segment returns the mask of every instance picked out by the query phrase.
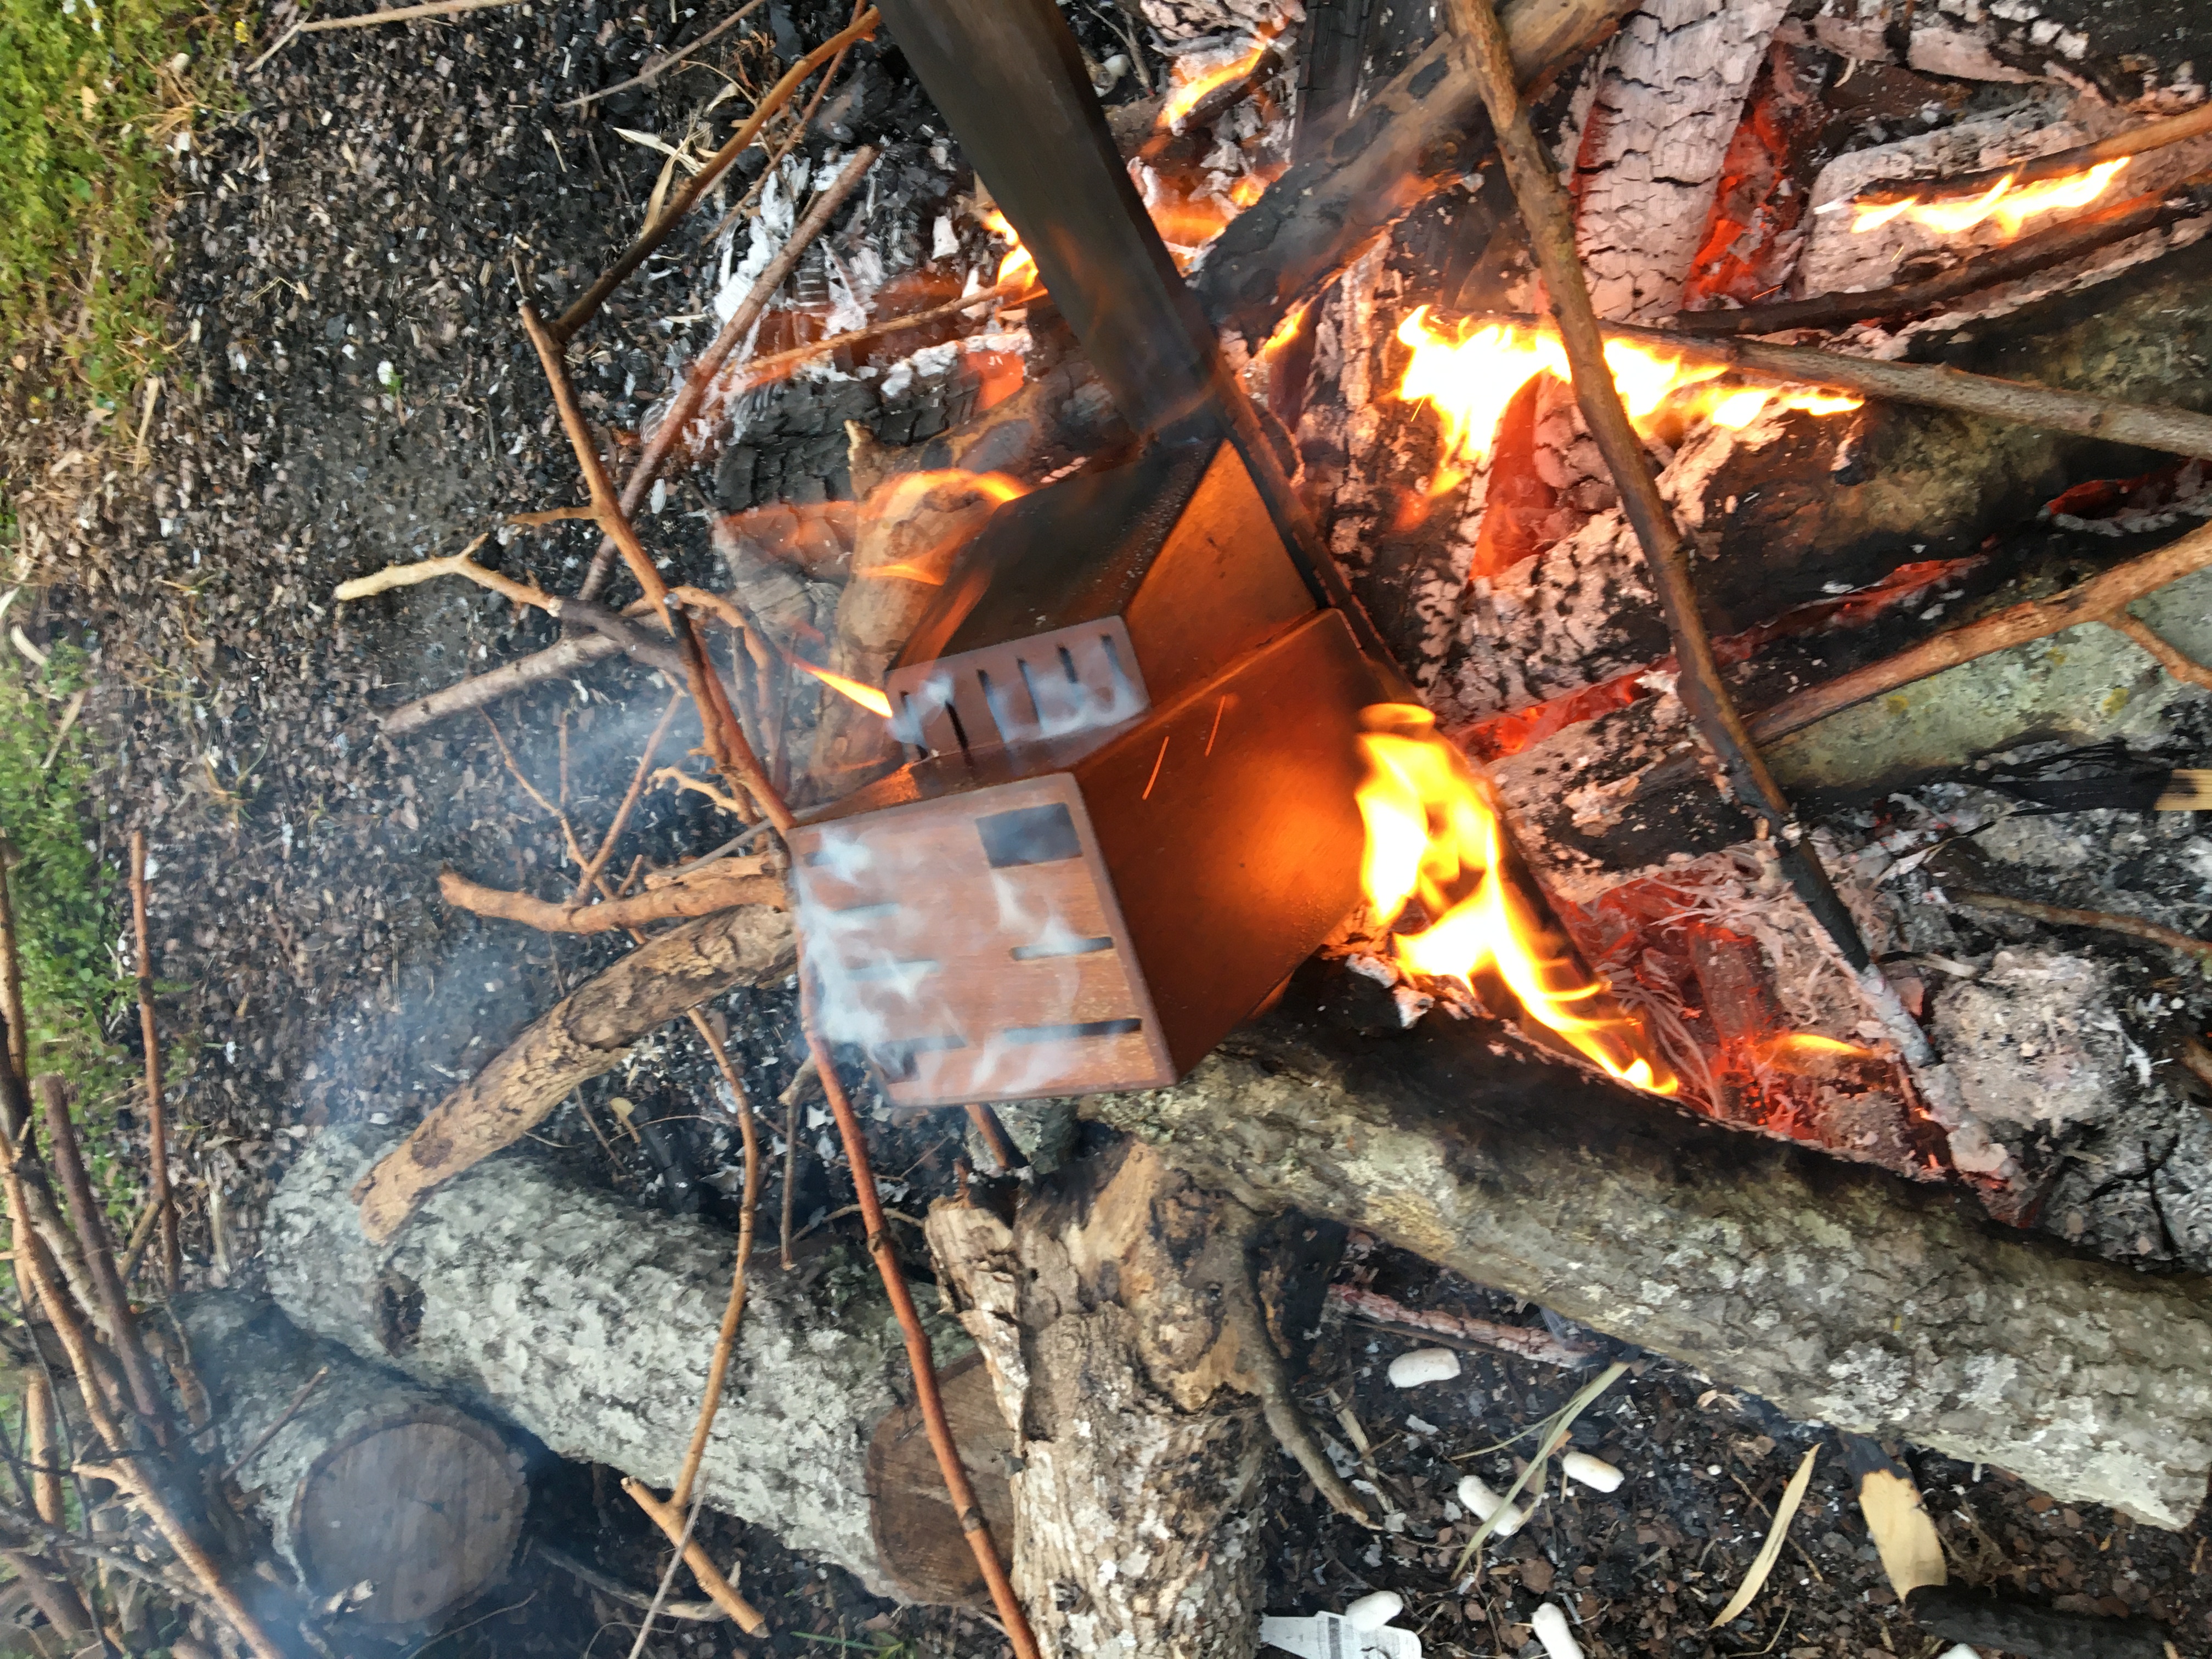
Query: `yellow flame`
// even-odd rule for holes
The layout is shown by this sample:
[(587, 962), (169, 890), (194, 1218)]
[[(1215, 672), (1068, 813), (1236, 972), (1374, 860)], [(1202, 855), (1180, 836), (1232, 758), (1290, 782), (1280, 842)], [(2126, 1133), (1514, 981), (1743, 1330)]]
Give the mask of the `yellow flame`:
[(887, 696), (882, 691), (794, 657), (795, 665), (848, 699), (881, 717), (889, 719), (892, 712)]
[(1275, 33), (1279, 32), (1279, 26), (1264, 30), (1249, 51), (1232, 60), (1206, 69), (1186, 70), (1180, 58), (1170, 64), (1170, 74), (1176, 82), (1164, 100), (1155, 124), (1156, 131), (1172, 129), (1212, 91), (1248, 75), (1256, 65)]
[(1367, 774), (1356, 795), (1367, 834), (1361, 875), (1366, 900), (1379, 924), (1388, 927), (1417, 899), (1430, 920), (1425, 930), (1395, 935), (1392, 951), (1407, 972), (1471, 983), (1474, 974), (1489, 968), (1504, 980), (1530, 1018), (1553, 1030), (1612, 1075), (1653, 1093), (1673, 1094), (1679, 1085), (1637, 1023), (1618, 1007), (1603, 981), (1583, 977), (1571, 961), (1548, 948), (1545, 927), (1505, 874), (1502, 825), (1485, 789), (1457, 751), (1436, 734), (1429, 711), (1413, 705), (1378, 704), (1363, 711), (1362, 749)]
[(994, 285), (1003, 285), (1017, 276), (1035, 276), (1036, 269), (1034, 258), (1024, 246), (1018, 234), (1004, 215), (994, 209), (984, 209), (979, 215), (980, 221), (991, 234), (1009, 243), (1009, 250), (1002, 258), (994, 279)]
[[(1572, 379), (1565, 350), (1556, 334), (1507, 323), (1462, 324), (1455, 334), (1432, 325), (1426, 306), (1416, 309), (1401, 324), (1396, 337), (1413, 352), (1398, 391), (1401, 398), (1429, 400), (1440, 417), (1444, 444), (1432, 491), (1448, 489), (1489, 461), (1498, 423), (1511, 400), (1534, 374), (1549, 373), (1565, 381)], [(1778, 387), (1711, 385), (1729, 372), (1718, 365), (1698, 363), (1626, 340), (1613, 339), (1604, 346), (1607, 364), (1631, 419), (1645, 428), (1665, 410), (1707, 415), (1719, 424), (1741, 428), (1775, 405), (1826, 415), (1861, 405), (1857, 398)]]
[(1904, 216), (1946, 236), (1960, 235), (1994, 216), (2002, 222), (2007, 236), (2017, 235), (2025, 219), (2040, 213), (2085, 206), (2094, 201), (2127, 164), (2130, 158), (2122, 158), (2064, 178), (2016, 186), (2008, 174), (1979, 195), (1960, 198), (1924, 200), (1917, 197), (1857, 208), (1851, 228), (1854, 234), (1865, 234)]

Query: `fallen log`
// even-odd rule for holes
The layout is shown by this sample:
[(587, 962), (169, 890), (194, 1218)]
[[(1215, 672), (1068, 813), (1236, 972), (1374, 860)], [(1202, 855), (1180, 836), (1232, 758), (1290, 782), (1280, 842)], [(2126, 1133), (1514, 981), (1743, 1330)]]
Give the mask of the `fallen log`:
[(184, 1297), (170, 1304), (189, 1338), (198, 1372), (211, 1391), (223, 1459), (310, 1599), (326, 1601), (367, 1581), (373, 1588), (364, 1601), (348, 1602), (348, 1617), (373, 1626), (428, 1627), (505, 1577), (529, 1504), (522, 1460), (495, 1428), (439, 1396), (337, 1346), (306, 1336), (270, 1304), (260, 1298), (228, 1291)]
[(2064, 1500), (2105, 1503), (2163, 1528), (2185, 1527), (2203, 1499), (2212, 1448), (2212, 1296), (2201, 1279), (2142, 1274), (1992, 1224), (1966, 1199), (1698, 1120), (1553, 1060), (1493, 1023), (1431, 1020), (1402, 1032), (1394, 1008), (1357, 975), (1307, 969), (1273, 1014), (1239, 1032), (1175, 1089), (1085, 1100), (1085, 1115), (1150, 1141), (1171, 1164), (1263, 1213), (1293, 1209), (1347, 1222), (1447, 1267), (1759, 1394), (1787, 1413), (1865, 1433), (1893, 1433), (1949, 1455), (2002, 1467)]
[[(332, 1131), (309, 1143), (272, 1198), (264, 1251), (271, 1295), (295, 1323), (374, 1361), (497, 1412), (568, 1459), (608, 1465), (663, 1492), (675, 1486), (707, 1378), (732, 1270), (732, 1238), (694, 1218), (660, 1214), (582, 1184), (527, 1148), (487, 1162), (431, 1192), (388, 1247), (370, 1239), (348, 1194), (383, 1149)], [(810, 1258), (798, 1272), (753, 1273), (721, 1405), (706, 1443), (694, 1491), (710, 1506), (764, 1527), (800, 1555), (846, 1567), (874, 1592), (910, 1601), (981, 1603), (983, 1588), (921, 1431), (892, 1388), (905, 1365), (888, 1305), (863, 1261), (842, 1253)], [(1001, 1451), (1009, 1446), (980, 1365), (946, 1376), (948, 1409), (990, 1524), (1009, 1526)], [(939, 1359), (951, 1373), (966, 1345), (949, 1324), (939, 1326)]]
[(750, 907), (702, 919), (659, 934), (569, 995), (531, 1025), (476, 1077), (431, 1109), (411, 1135), (364, 1176), (357, 1197), (368, 1236), (380, 1243), (388, 1240), (428, 1191), (493, 1152), (514, 1143), (551, 1112), (579, 1083), (612, 1069), (637, 1039), (737, 984), (765, 982), (789, 973), (794, 958), (789, 919), (782, 911)]

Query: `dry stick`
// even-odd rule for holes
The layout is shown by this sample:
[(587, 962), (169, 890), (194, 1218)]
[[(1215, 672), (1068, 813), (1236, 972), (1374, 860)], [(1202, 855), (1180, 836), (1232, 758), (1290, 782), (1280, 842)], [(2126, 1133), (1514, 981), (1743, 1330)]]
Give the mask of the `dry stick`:
[(471, 556), (488, 537), (481, 535), (460, 553), (388, 567), (339, 585), (332, 596), (340, 602), (354, 602), (396, 588), (416, 585), (450, 574), (462, 576), (520, 605), (537, 608), (555, 617), (577, 620), (612, 641), (625, 653), (666, 673), (680, 676), (685, 672), (681, 654), (656, 641), (627, 617), (585, 599), (566, 599), (477, 564)]
[(799, 1152), (799, 1110), (803, 1097), (803, 1085), (816, 1074), (814, 1059), (810, 1052), (801, 1069), (784, 1091), (780, 1100), (785, 1108), (786, 1150), (780, 1213), (780, 1265), (786, 1272), (793, 1268), (795, 1186)]
[(1601, 325), (1603, 335), (1663, 349), (1674, 349), (1695, 360), (1722, 362), (1752, 374), (1827, 386), (2038, 428), (2135, 445), (2195, 458), (2212, 457), (2212, 417), (2169, 407), (2138, 404), (2092, 394), (1986, 376), (1937, 365), (1883, 362), (1819, 348), (1784, 345), (1756, 341), (1690, 339), (1672, 332), (1607, 323)]
[(872, 36), (878, 24), (878, 13), (870, 9), (846, 29), (806, 54), (772, 87), (730, 138), (668, 201), (636, 240), (552, 326), (550, 336), (564, 347), (589, 320), (613, 292), (663, 241), (744, 150), (750, 145), (766, 120), (794, 94), (813, 70), (856, 41)]
[(1680, 665), (1676, 690), (1694, 726), (1718, 759), (1740, 802), (1756, 815), (1780, 844), (1783, 865), (1800, 896), (1856, 972), (1869, 969), (1871, 959), (1851, 918), (1817, 859), (1803, 844), (1791, 807), (1755, 748), (1725, 689), (1698, 607), (1683, 538), (1657, 488), (1644, 446), (1632, 426), (1605, 361), (1603, 339), (1577, 256), (1571, 212), (1557, 167), (1534, 134), (1517, 89), (1510, 49), (1490, 0), (1450, 0), (1455, 27), (1498, 132), (1501, 160), (1524, 219), (1570, 364), (1576, 398), (1620, 495), (1623, 509), (1643, 550)]
[(2115, 567), (2049, 599), (2027, 601), (1920, 641), (1905, 650), (1786, 699), (1753, 717), (1748, 726), (1754, 741), (1767, 744), (1835, 714), (1909, 684), (1998, 651), (2042, 639), (2083, 623), (2109, 621), (2134, 602), (2212, 563), (2212, 526), (2204, 526), (2150, 553)]
[(601, 528), (615, 541), (640, 588), (659, 611), (683, 660), (687, 686), (699, 708), (708, 745), (720, 765), (732, 771), (782, 834), (787, 836), (795, 823), (766, 776), (729, 707), (718, 673), (707, 659), (686, 613), (671, 601), (668, 586), (642, 546), (619, 502), (578, 404), (559, 349), (526, 301), (520, 308), (524, 325), (540, 358)]
[(2119, 914), (2064, 907), (1978, 891), (1960, 891), (1949, 895), (1954, 904), (2016, 915), (2054, 926), (2077, 927), (2130, 936), (2180, 951), (2206, 961), (2212, 961), (2212, 943), (2139, 918)]
[(684, 696), (680, 691), (672, 696), (650, 737), (618, 810), (594, 854), (581, 871), (571, 903), (581, 902), (599, 879), (641, 793), (651, 764)]
[(2001, 182), (2024, 185), (2081, 173), (2105, 162), (2124, 159), (2212, 133), (2212, 102), (2181, 114), (2154, 121), (2101, 140), (2034, 159), (1967, 174), (1934, 179), (1889, 181), (1859, 193), (1852, 201), (1871, 206), (1919, 199), (1938, 193), (1945, 198), (1984, 194)]
[(760, 1634), (767, 1629), (767, 1620), (731, 1585), (701, 1544), (690, 1537), (684, 1513), (653, 1496), (641, 1482), (627, 1476), (623, 1481), (623, 1489), (678, 1549), (684, 1564), (690, 1568), (701, 1588), (749, 1634)]
[(2149, 625), (2130, 612), (2118, 610), (2099, 619), (2124, 635), (2152, 656), (2164, 671), (2175, 678), (2206, 690), (2212, 690), (2212, 669), (2191, 659), (2158, 635)]
[(748, 1267), (755, 1242), (757, 1204), (763, 1173), (757, 1127), (746, 1091), (720, 1040), (701, 1010), (690, 1010), (693, 1024), (708, 1046), (736, 1102), (744, 1148), (744, 1182), (738, 1242), (732, 1282), (696, 1426), (670, 1503), (679, 1510), (689, 1504), (713, 1424), (720, 1407), (746, 1296)]
[(148, 1103), (149, 1156), (152, 1164), (152, 1197), (161, 1242), (161, 1277), (165, 1289), (175, 1291), (179, 1268), (178, 1225), (168, 1169), (167, 1121), (158, 1029), (155, 1008), (146, 883), (147, 842), (143, 830), (132, 831), (130, 846), (130, 884), (137, 963), (137, 978)]
[(377, 716), (380, 730), (387, 736), (405, 735), (446, 719), (482, 708), (545, 680), (562, 677), (617, 653), (620, 647), (602, 635), (568, 639), (486, 673), (460, 682)]
[(218, 1478), (218, 1481), (229, 1480), (264, 1448), (267, 1444), (301, 1409), (313, 1392), (328, 1376), (330, 1368), (324, 1364), (297, 1391), (277, 1418), (259, 1435), (247, 1449), (223, 1469)]
[(1010, 1175), (1026, 1160), (1022, 1158), (994, 1111), (988, 1104), (969, 1102), (965, 1108), (967, 1115), (998, 1164), (1001, 1173)]
[(70, 1109), (67, 1087), (59, 1077), (50, 1074), (37, 1079), (33, 1086), (43, 1109), (53, 1164), (84, 1250), (94, 1290), (104, 1309), (106, 1326), (130, 1387), (135, 1407), (165, 1445), (170, 1442), (172, 1425), (167, 1401), (137, 1329), (136, 1320), (114, 1261), (111, 1239), (87, 1174)]
[(245, 74), (253, 73), (301, 33), (354, 28), (494, 9), (514, 3), (517, 0), (431, 0), (430, 3), (381, 10), (366, 15), (295, 22), (246, 69)]
[(915, 1382), (916, 1401), (955, 1511), (981, 1570), (1017, 1659), (1040, 1659), (1040, 1651), (994, 1545), (945, 1413), (929, 1345), (895, 1253), (870, 1162), (864, 1130), (836, 1073), (813, 1010), (813, 986), (802, 954), (799, 969), (803, 1029), (850, 1164), (869, 1249), (902, 1329)]
[(1802, 328), (1833, 328), (1856, 322), (1906, 317), (1933, 309), (1953, 299), (2042, 271), (2107, 246), (2212, 211), (2212, 172), (2206, 171), (2162, 191), (2114, 204), (1976, 256), (1935, 276), (1880, 289), (1824, 295), (1806, 300), (1731, 309), (1677, 313), (1669, 321), (1673, 332), (1694, 336), (1760, 335)]
[(712, 915), (748, 904), (781, 905), (788, 896), (781, 878), (748, 868), (723, 873), (721, 866), (714, 866), (696, 879), (667, 885), (634, 896), (596, 904), (560, 904), (522, 893), (484, 887), (447, 869), (438, 878), (441, 899), (454, 908), (527, 926), (546, 933), (591, 934), (635, 927), (648, 921)]
[[(692, 364), (675, 399), (645, 444), (621, 491), (619, 509), (626, 518), (635, 514), (702, 406), (713, 383), (734, 349), (745, 340), (770, 300), (794, 270), (807, 249), (861, 181), (878, 153), (874, 146), (863, 146), (811, 206), (704, 352)], [(597, 549), (579, 592), (586, 599), (596, 596), (608, 578), (617, 544), (610, 532)]]
[(743, 386), (749, 387), (763, 384), (787, 369), (851, 346), (869, 343), (893, 334), (906, 331), (991, 304), (1018, 299), (1037, 290), (1033, 273), (1000, 283), (963, 298), (917, 312), (890, 318), (855, 331), (828, 337), (765, 356), (752, 358), (742, 366)]
[(645, 1616), (639, 1627), (629, 1659), (641, 1659), (653, 1623), (662, 1609), (696, 1526), (703, 1504), (690, 1505), (684, 1524), (684, 1535), (676, 1541), (676, 1547), (658, 1584), (654, 1595), (644, 1608)]
[(64, 1526), (66, 1517), (62, 1485), (55, 1458), (52, 1390), (43, 1373), (30, 1373), (26, 1386), (27, 1428), (24, 1456), (32, 1471), (32, 1500), (34, 1510), (48, 1525)]
[[(8, 869), (12, 849), (4, 838), (0, 838), (0, 1019), (6, 1023), (7, 1036), (0, 1062), (22, 1088), (27, 1089), (29, 1070), (27, 1036)], [(2, 1126), (11, 1137), (21, 1133), (24, 1119), (16, 1108), (27, 1111), (27, 1102), (0, 1101), (0, 1115), (8, 1119)]]
[(565, 110), (587, 106), (592, 103), (643, 85), (647, 85), (715, 40), (760, 8), (765, 0), (747, 0), (736, 12), (677, 51), (650, 64), (638, 74), (617, 85), (586, 94), (556, 106)]
[[(807, 133), (850, 48), (843, 48), (831, 58), (806, 106), (791, 128), (787, 137), (770, 154), (768, 162), (737, 205), (732, 208), (702, 240), (711, 246), (738, 218), (750, 213), (762, 193)], [(853, 21), (856, 22), (866, 7), (866, 0), (856, 0), (853, 9)]]

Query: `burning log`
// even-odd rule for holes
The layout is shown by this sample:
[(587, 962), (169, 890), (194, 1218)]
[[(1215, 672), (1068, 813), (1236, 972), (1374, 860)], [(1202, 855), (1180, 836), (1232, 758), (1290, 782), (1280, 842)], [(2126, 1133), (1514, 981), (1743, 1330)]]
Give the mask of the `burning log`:
[[(1472, 170), (1490, 143), (1475, 83), (1448, 40), (1431, 46), (1389, 82), (1362, 97), (1358, 114), (1291, 167), (1214, 241), (1195, 287), (1210, 322), (1257, 348), (1301, 302), (1320, 294), (1372, 240), (1428, 198)], [(1522, 0), (1503, 14), (1517, 80), (1524, 91), (1540, 91), (1561, 69), (1611, 31), (1634, 0)]]
[[(528, 1507), (522, 1461), (492, 1425), (337, 1346), (306, 1337), (269, 1304), (233, 1291), (190, 1296), (173, 1304), (218, 1408), (216, 1420), (226, 1461), (307, 1595), (319, 1602), (343, 1596), (349, 1617), (373, 1626), (426, 1628), (504, 1577)], [(347, 1595), (364, 1581), (373, 1587), (364, 1601)]]
[[(388, 1247), (367, 1236), (349, 1193), (378, 1160), (380, 1149), (328, 1132), (307, 1146), (273, 1198), (264, 1250), (272, 1295), (296, 1323), (371, 1360), (498, 1412), (567, 1458), (611, 1466), (662, 1491), (675, 1486), (714, 1351), (731, 1271), (732, 1240), (696, 1219), (657, 1214), (576, 1182), (540, 1158), (521, 1153), (482, 1164), (432, 1193)], [(709, 1506), (762, 1525), (800, 1554), (844, 1566), (876, 1593), (915, 1601), (981, 1601), (981, 1584), (916, 1423), (891, 1386), (903, 1363), (884, 1299), (860, 1280), (843, 1280), (834, 1306), (819, 1257), (799, 1273), (752, 1274), (722, 1405), (708, 1439), (694, 1489)], [(945, 1382), (972, 1476), (994, 1530), (1006, 1527), (1006, 1489), (998, 1451), (1006, 1445), (982, 1370), (973, 1367)]]
[(1270, 1016), (1238, 1033), (1175, 1089), (1085, 1100), (1085, 1115), (1146, 1139), (1173, 1166), (1265, 1214), (1287, 1209), (1343, 1220), (1465, 1274), (1756, 1392), (1788, 1413), (1867, 1432), (1893, 1432), (1952, 1456), (2001, 1466), (2061, 1498), (2107, 1503), (2160, 1526), (2184, 1527), (2201, 1504), (2212, 1461), (2212, 1414), (2199, 1381), (2212, 1361), (2212, 1303), (2201, 1279), (2147, 1277), (1991, 1224), (1960, 1198), (1692, 1118), (1559, 1063), (1488, 1021), (1432, 1022), (1401, 1032), (1395, 1011), (1357, 976), (1307, 972)]

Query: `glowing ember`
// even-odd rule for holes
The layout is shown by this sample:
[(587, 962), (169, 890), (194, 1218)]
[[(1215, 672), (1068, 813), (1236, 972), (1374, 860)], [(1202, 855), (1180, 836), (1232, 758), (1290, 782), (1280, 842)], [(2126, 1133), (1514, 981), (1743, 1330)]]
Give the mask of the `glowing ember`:
[(1945, 236), (1960, 235), (1992, 217), (2000, 220), (2008, 236), (2017, 235), (2025, 219), (2040, 213), (2086, 206), (2096, 199), (2129, 161), (2124, 157), (2065, 178), (2017, 185), (2008, 176), (1977, 197), (1924, 200), (1916, 198), (1858, 207), (1851, 228), (1854, 234), (1865, 234), (1903, 216)]
[(886, 695), (882, 691), (800, 659), (793, 658), (795, 665), (852, 702), (885, 719), (890, 718), (891, 709)]
[(1504, 981), (1529, 1017), (1560, 1036), (1609, 1073), (1650, 1093), (1673, 1094), (1679, 1085), (1636, 1021), (1619, 1008), (1603, 981), (1585, 978), (1547, 942), (1547, 931), (1504, 873), (1503, 829), (1484, 787), (1456, 750), (1436, 734), (1430, 711), (1412, 705), (1377, 704), (1363, 711), (1362, 749), (1368, 769), (1357, 797), (1367, 832), (1362, 889), (1378, 924), (1389, 927), (1417, 901), (1429, 922), (1423, 930), (1394, 935), (1392, 951), (1407, 972), (1472, 983), (1486, 969)]
[(1186, 70), (1183, 58), (1172, 62), (1170, 70), (1175, 82), (1165, 99), (1155, 125), (1155, 131), (1172, 131), (1210, 92), (1249, 76), (1258, 64), (1274, 33), (1279, 30), (1279, 24), (1261, 34), (1246, 53), (1205, 69)]
[(1036, 270), (1034, 258), (1024, 247), (1018, 233), (1003, 214), (994, 209), (985, 209), (979, 215), (980, 222), (992, 235), (1010, 244), (1008, 252), (1003, 256), (994, 279), (994, 285), (1002, 285), (1018, 276), (1034, 276)]
[[(1488, 462), (1506, 405), (1532, 377), (1546, 372), (1569, 381), (1571, 372), (1557, 335), (1508, 323), (1462, 324), (1455, 333), (1445, 333), (1430, 323), (1427, 306), (1407, 316), (1396, 335), (1413, 353), (1398, 391), (1401, 398), (1429, 400), (1441, 416), (1444, 440), (1431, 493), (1446, 491)], [(1606, 343), (1606, 360), (1631, 419), (1645, 431), (1664, 415), (1704, 416), (1723, 426), (1740, 429), (1771, 409), (1796, 409), (1822, 415), (1857, 408), (1857, 398), (1762, 385), (1717, 384), (1729, 372), (1718, 365), (1696, 363), (1632, 342), (1616, 339)]]

